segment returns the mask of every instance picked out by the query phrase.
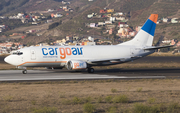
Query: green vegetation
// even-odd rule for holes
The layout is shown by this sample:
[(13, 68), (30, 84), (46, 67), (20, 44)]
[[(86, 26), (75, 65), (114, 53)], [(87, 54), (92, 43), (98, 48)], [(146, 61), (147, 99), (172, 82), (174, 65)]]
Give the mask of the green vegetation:
[(98, 103), (102, 103), (103, 102), (103, 98), (101, 96), (99, 97), (98, 97), (97, 101)]
[(107, 111), (107, 113), (117, 113), (117, 108), (115, 107), (110, 107)]
[(148, 101), (149, 105), (150, 104), (154, 103), (156, 99), (154, 98), (149, 98)]
[(112, 87), (111, 91), (112, 93), (116, 93), (117, 91), (117, 89), (113, 89)]
[(111, 103), (112, 101), (112, 96), (107, 96), (106, 95), (105, 100), (107, 103)]
[(48, 27), (49, 30), (54, 28), (61, 24), (62, 23), (61, 19), (59, 22), (51, 23), (53, 24), (49, 25), (49, 29)]
[(81, 104), (82, 102), (82, 100), (80, 98), (76, 97), (74, 97), (73, 100), (73, 104)]
[(134, 113), (155, 113), (160, 112), (158, 108), (158, 106), (149, 106), (141, 104), (135, 103), (137, 104), (135, 104), (133, 109)]
[(140, 92), (142, 91), (142, 87), (139, 88), (135, 91)]
[(133, 113), (163, 113), (161, 112), (166, 113), (178, 113), (180, 109), (179, 104), (177, 103), (171, 103), (168, 105), (167, 106), (162, 104), (159, 104), (151, 106), (146, 105), (137, 103), (133, 106), (135, 107), (131, 110), (133, 110)]
[(127, 96), (125, 95), (120, 95), (116, 96), (112, 99), (113, 103), (128, 103), (129, 100)]
[(83, 111), (86, 113), (91, 113), (95, 112), (96, 109), (94, 105), (89, 103), (85, 103), (83, 106)]
[(57, 108), (55, 107), (43, 107), (45, 108), (41, 108), (37, 109), (38, 108), (33, 109), (33, 113), (57, 113)]

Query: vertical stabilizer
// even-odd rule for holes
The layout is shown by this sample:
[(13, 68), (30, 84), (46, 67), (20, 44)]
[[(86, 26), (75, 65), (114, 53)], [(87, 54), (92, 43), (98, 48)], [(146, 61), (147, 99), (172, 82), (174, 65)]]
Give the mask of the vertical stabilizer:
[(147, 46), (152, 46), (154, 36), (156, 25), (157, 20), (158, 18), (158, 14), (151, 14), (150, 16), (143, 26), (137, 34), (132, 40), (125, 42), (121, 44), (118, 45), (129, 45), (140, 46), (144, 46), (142, 47)]

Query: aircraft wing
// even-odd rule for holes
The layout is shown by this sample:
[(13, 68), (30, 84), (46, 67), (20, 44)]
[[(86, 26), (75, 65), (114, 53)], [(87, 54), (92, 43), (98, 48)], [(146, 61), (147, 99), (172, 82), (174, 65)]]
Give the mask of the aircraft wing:
[(164, 48), (173, 47), (175, 45), (168, 45), (166, 46), (155, 46), (142, 48), (145, 50), (152, 50)]
[(101, 60), (97, 59), (99, 60), (94, 59), (92, 60), (88, 60), (87, 63), (96, 63), (109, 62), (122, 62), (126, 60), (125, 58), (120, 58), (122, 59), (99, 59)]

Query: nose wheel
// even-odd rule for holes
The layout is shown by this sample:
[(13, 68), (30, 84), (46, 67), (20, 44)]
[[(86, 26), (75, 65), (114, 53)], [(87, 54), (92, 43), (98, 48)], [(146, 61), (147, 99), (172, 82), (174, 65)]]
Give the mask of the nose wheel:
[(88, 68), (88, 73), (94, 73), (94, 69), (92, 68)]
[(27, 74), (27, 70), (23, 70), (22, 72), (23, 74)]

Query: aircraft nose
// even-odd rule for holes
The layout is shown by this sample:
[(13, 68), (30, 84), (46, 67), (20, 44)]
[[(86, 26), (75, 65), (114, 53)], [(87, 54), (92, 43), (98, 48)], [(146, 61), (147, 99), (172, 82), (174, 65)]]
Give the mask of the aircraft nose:
[(10, 55), (6, 57), (5, 57), (4, 61), (7, 63), (12, 64), (13, 66), (14, 62), (14, 61), (11, 55)]
[(11, 60), (10, 56), (7, 56), (7, 58), (6, 56), (4, 60), (5, 62), (10, 64)]

